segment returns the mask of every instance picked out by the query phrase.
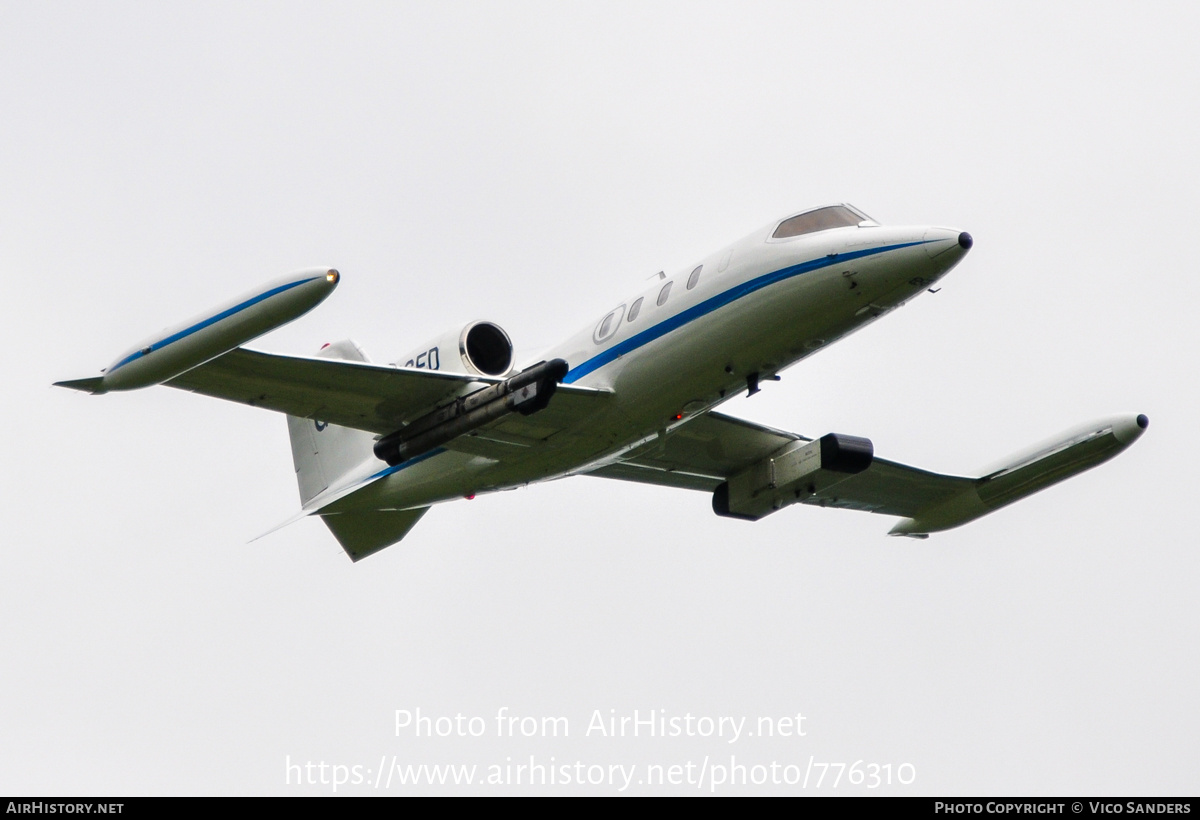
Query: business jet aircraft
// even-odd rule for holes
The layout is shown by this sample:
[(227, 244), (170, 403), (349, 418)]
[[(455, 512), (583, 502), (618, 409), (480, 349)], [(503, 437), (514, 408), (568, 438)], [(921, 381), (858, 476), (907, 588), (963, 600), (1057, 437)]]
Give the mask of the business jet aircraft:
[(964, 524), (1116, 456), (1145, 431), (1147, 416), (1129, 414), (1087, 424), (1007, 459), (976, 477), (941, 475), (878, 458), (866, 438), (831, 433), (815, 440), (718, 413), (713, 408), (738, 394), (753, 394), (780, 371), (895, 309), (932, 286), (961, 261), (973, 245), (970, 234), (943, 227), (886, 227), (843, 203), (787, 216), (670, 276), (660, 273), (650, 286), (620, 303), (537, 362), (517, 370), (510, 337), (495, 323), (476, 321), (419, 347), (393, 364), (372, 364), (352, 340), (325, 346), (315, 357), (284, 356), (247, 349), (240, 345), (309, 311), (327, 297), (341, 280), (338, 271), (324, 267), (296, 273), (162, 333), (119, 356), (99, 377), (59, 382), (61, 386), (96, 394), (159, 384), (286, 413), (302, 505), (298, 518), (319, 515), (355, 562), (402, 539), (433, 504), (554, 478), (587, 475), (709, 492), (715, 514), (755, 521), (795, 502), (901, 516), (890, 534), (920, 537)]

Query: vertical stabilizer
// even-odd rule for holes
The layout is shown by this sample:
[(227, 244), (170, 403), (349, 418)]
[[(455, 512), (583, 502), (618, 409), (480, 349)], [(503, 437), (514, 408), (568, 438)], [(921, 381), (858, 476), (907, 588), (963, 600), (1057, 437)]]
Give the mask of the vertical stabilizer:
[[(337, 482), (339, 478), (373, 456), (372, 449), (375, 438), (371, 433), (326, 423), (318, 420), (288, 416), (287, 420), (302, 505), (307, 503), (319, 493)], [(317, 355), (321, 357), (367, 362), (368, 358), (352, 340), (344, 340), (326, 346)]]

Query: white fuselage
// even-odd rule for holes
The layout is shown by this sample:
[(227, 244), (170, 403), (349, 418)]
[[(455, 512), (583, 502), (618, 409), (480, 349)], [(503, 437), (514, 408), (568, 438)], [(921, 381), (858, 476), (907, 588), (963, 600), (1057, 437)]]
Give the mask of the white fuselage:
[(415, 508), (470, 495), (588, 471), (746, 390), (749, 376), (765, 379), (865, 325), (930, 287), (964, 256), (971, 243), (957, 229), (926, 227), (884, 227), (869, 222), (783, 239), (772, 238), (775, 222), (670, 277), (662, 277), (541, 357), (566, 359), (570, 368), (563, 383), (613, 391), (600, 410), (547, 440), (548, 446), (517, 448), (503, 459), (442, 448), (392, 468), (366, 462), (359, 478), (386, 473), (384, 477), (338, 501), (331, 510)]

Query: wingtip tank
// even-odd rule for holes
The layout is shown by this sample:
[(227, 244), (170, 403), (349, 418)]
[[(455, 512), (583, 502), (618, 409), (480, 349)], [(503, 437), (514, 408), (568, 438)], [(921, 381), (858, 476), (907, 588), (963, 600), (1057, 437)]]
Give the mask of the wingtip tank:
[(155, 335), (117, 357), (103, 372), (101, 377), (60, 382), (55, 385), (97, 394), (112, 391), (136, 389), (162, 383), (217, 357), (255, 338), (292, 321), (314, 308), (330, 295), (340, 282), (341, 274), (334, 268), (320, 267), (302, 270), (272, 281), (254, 290)]
[(888, 534), (897, 536), (924, 537), (929, 533), (952, 529), (981, 517), (1094, 467), (1117, 456), (1142, 436), (1150, 424), (1146, 414), (1125, 414), (1076, 427), (1056, 437), (1019, 452), (986, 470), (971, 488), (910, 518), (899, 521)]

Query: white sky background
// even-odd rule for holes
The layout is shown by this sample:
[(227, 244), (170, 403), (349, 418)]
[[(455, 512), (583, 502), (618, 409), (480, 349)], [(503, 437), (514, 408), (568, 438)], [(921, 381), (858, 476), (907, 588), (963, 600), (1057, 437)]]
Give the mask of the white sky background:
[[(0, 584), (0, 794), (321, 794), (330, 787), (286, 785), (285, 760), (378, 768), (381, 757), (423, 763), (622, 764), (869, 762), (913, 765), (917, 780), (898, 794), (1196, 794), (1198, 717), (1195, 488), (1198, 337), (1188, 311), (1200, 301), (1192, 242), (1198, 219), (1196, 12), (1190, 4), (452, 4), (0, 4), (0, 251), (7, 293), (0, 306), (6, 340)], [(966, 527), (922, 542), (885, 538), (891, 518), (795, 507), (755, 524), (715, 518), (706, 495), (580, 478), (435, 508), (401, 544), (355, 566), (316, 520), (246, 545), (298, 505), (283, 418), (166, 389), (93, 398), (48, 387), (53, 380), (90, 376), (140, 338), (296, 267), (334, 264), (345, 281), (320, 309), (253, 345), (296, 354), (349, 335), (386, 361), (473, 317), (497, 320), (529, 354), (591, 324), (658, 270), (679, 268), (791, 210), (847, 200), (886, 224), (947, 224), (972, 231), (977, 244), (943, 287), (723, 410), (815, 436), (831, 431), (870, 436), (880, 456), (962, 473), (1082, 421), (1130, 410), (1151, 416), (1148, 435), (1117, 460)], [(585, 738), (593, 710), (743, 717), (806, 715), (803, 739)], [(420, 708), (423, 714), (487, 717), (485, 738), (395, 737), (393, 711)], [(505, 705), (515, 715), (568, 717), (569, 739), (497, 739), (492, 716)], [(801, 792), (794, 786), (725, 789), (725, 793)], [(531, 791), (612, 793), (609, 785)]]

